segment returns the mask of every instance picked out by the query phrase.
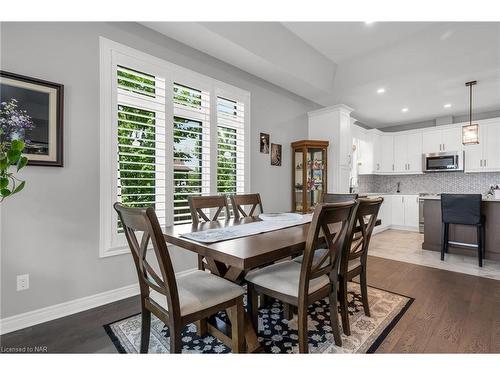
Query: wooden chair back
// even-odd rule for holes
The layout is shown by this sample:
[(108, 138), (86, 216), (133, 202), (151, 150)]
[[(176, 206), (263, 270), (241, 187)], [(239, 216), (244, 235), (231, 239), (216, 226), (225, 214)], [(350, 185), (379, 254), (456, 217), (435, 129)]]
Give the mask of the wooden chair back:
[(335, 203), (349, 201), (358, 199), (358, 194), (353, 193), (353, 194), (332, 193), (324, 193), (322, 196), (322, 203)]
[[(312, 221), (309, 229), (304, 252), (301, 271), (299, 289), (299, 299), (304, 298), (308, 295), (309, 285), (310, 281), (324, 275), (329, 275), (331, 279), (337, 277), (339, 266), (339, 261), (342, 250), (347, 240), (351, 237), (356, 217), (356, 213), (358, 205), (357, 201), (352, 200), (346, 202), (318, 204), (315, 208)], [(327, 251), (320, 257), (314, 257), (315, 252), (325, 241)]]
[[(133, 208), (127, 207), (119, 203), (115, 203), (114, 208), (117, 212), (123, 227), (135, 264), (140, 286), (141, 298), (145, 299), (149, 297), (150, 288), (165, 296), (167, 300), (167, 306), (169, 321), (180, 316), (180, 309), (178, 291), (173, 268), (166, 243), (159, 223), (155, 212), (153, 208)], [(160, 275), (155, 271), (146, 258), (150, 242), (152, 243), (154, 252), (160, 272)], [(138, 240), (138, 232), (142, 232), (142, 238)]]
[[(238, 219), (241, 217), (254, 216), (256, 208), (259, 208), (259, 213), (263, 213), (263, 206), (259, 192), (254, 194), (247, 194), (231, 195), (231, 202), (235, 218)], [(248, 212), (245, 211), (244, 206), (251, 206)]]
[(379, 210), (383, 201), (383, 198), (376, 198), (372, 199), (368, 198), (358, 199), (358, 206), (355, 225), (359, 226), (360, 231), (352, 234), (343, 250), (341, 261), (340, 270), (341, 274), (347, 274), (348, 271), (349, 261), (359, 258), (362, 264), (366, 264), (366, 257), (367, 259), (369, 245), (372, 233), (375, 226)]
[[(230, 213), (226, 197), (221, 195), (217, 195), (213, 196), (189, 196), (188, 201), (191, 213), (192, 221), (193, 225), (198, 225), (201, 219), (206, 222), (218, 220), (220, 214), (225, 210), (225, 218), (228, 219), (230, 218)], [(207, 215), (203, 210), (206, 209), (217, 209), (214, 215), (210, 219)]]

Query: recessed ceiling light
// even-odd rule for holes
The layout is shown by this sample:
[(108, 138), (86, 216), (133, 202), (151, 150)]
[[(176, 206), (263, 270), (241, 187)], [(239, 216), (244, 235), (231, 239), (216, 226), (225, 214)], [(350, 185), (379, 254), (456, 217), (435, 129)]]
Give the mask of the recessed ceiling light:
[(379, 88), (378, 90), (377, 88), (377, 93), (380, 94), (385, 93), (386, 89), (385, 91), (385, 88)]
[(367, 24), (367, 26), (372, 24), (376, 21), (365, 21), (366, 22), (364, 22), (366, 26)]
[(450, 108), (452, 105), (449, 103), (446, 104), (442, 107), (446, 108)]
[(408, 112), (409, 109), (406, 107), (405, 107), (400, 110), (403, 112)]

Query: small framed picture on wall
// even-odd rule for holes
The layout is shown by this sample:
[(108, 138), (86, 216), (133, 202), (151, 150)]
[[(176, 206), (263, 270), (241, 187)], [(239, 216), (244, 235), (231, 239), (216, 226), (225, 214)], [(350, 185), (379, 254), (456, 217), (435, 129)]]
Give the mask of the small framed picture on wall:
[(260, 152), (265, 154), (269, 154), (269, 148), (270, 142), (269, 144), (270, 138), (269, 134), (264, 133), (260, 133)]
[[(22, 114), (16, 117), (19, 121), (14, 124), (19, 128), (15, 136), (25, 141), (25, 148), (23, 152), (28, 159), (28, 165), (54, 166), (63, 167), (63, 85), (17, 74), (0, 71), (0, 102), (3, 110)], [(22, 117), (31, 125), (24, 127), (18, 123)]]
[(271, 165), (274, 166), (281, 166), (282, 160), (282, 145), (272, 143), (271, 146)]

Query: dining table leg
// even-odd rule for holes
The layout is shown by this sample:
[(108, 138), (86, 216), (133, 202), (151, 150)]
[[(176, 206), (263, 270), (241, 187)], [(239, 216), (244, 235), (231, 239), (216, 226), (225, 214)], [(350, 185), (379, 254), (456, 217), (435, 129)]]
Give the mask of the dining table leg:
[[(216, 275), (238, 284), (241, 284), (241, 279), (244, 274), (244, 270), (231, 266), (227, 266), (224, 264), (209, 258), (205, 256), (206, 262), (207, 260), (206, 268)], [(262, 350), (262, 348), (258, 340), (257, 332), (259, 327), (254, 327), (251, 315), (247, 312), (245, 312), (244, 327), (244, 331), (246, 348), (248, 353), (258, 352)], [(215, 319), (208, 320), (208, 324), (211, 325), (209, 332), (214, 332), (214, 329), (218, 329), (222, 324), (215, 324)], [(224, 335), (228, 336), (230, 333), (230, 323), (225, 323), (226, 327)], [(231, 319), (229, 311), (226, 312), (231, 322)]]

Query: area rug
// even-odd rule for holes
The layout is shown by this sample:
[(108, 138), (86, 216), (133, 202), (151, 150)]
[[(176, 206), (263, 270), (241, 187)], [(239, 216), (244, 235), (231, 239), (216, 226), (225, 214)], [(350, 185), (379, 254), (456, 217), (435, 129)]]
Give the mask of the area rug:
[[(310, 353), (371, 353), (375, 351), (413, 302), (412, 298), (372, 287), (368, 288), (371, 317), (364, 316), (360, 293), (359, 284), (355, 283), (349, 283), (349, 310), (351, 330), (351, 336), (342, 335), (342, 348), (335, 345), (329, 318), (329, 306), (328, 299), (319, 301), (309, 307), (308, 328)], [(283, 318), (283, 305), (275, 299), (271, 305), (259, 310), (259, 317), (258, 338), (265, 353), (298, 353), (298, 338), (297, 315), (289, 321)], [(104, 326), (107, 333), (120, 353), (138, 353), (140, 346), (141, 316), (138, 314)], [(230, 353), (231, 349), (211, 335), (197, 336), (196, 325), (190, 324), (182, 331), (183, 353)], [(149, 353), (169, 353), (169, 337), (168, 328), (158, 319), (153, 314), (152, 319)], [(222, 320), (227, 320), (227, 316), (222, 312), (217, 317)]]

